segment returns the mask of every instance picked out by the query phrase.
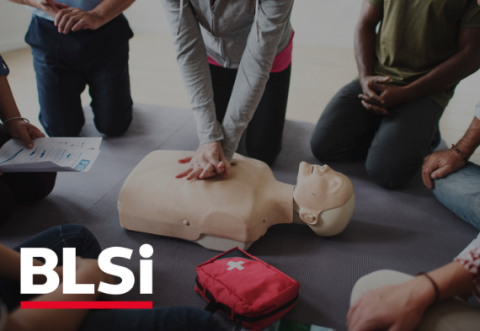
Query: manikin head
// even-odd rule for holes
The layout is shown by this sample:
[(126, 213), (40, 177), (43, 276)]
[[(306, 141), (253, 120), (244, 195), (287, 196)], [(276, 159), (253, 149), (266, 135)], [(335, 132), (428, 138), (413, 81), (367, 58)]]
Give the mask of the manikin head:
[(296, 185), (293, 196), (295, 209), (299, 214), (301, 220), (311, 227), (316, 234), (322, 236), (333, 236), (343, 231), (348, 224), (351, 218), (355, 201), (353, 185), (349, 178), (342, 174), (334, 171), (327, 165), (322, 166), (309, 164), (301, 161), (300, 165)]

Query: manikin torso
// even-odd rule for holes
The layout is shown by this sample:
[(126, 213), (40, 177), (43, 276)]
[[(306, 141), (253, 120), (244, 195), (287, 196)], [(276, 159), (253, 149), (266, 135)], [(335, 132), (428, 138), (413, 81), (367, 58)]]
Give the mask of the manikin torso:
[[(177, 160), (193, 154), (187, 151), (155, 151), (146, 156), (135, 168), (128, 177), (122, 188), (118, 201), (120, 220), (123, 227), (130, 230), (180, 238), (196, 242), (209, 249), (224, 250), (237, 246), (245, 248), (263, 236), (270, 226), (282, 223), (292, 223), (294, 219), (294, 186), (277, 181), (269, 167), (265, 163), (236, 154), (232, 160), (236, 165), (232, 167), (229, 175), (217, 176), (211, 179), (190, 181), (174, 178), (178, 173), (185, 169), (185, 165), (179, 164)], [(336, 205), (324, 206), (324, 210), (339, 207), (337, 198)], [(347, 201), (353, 194), (353, 186), (351, 192), (347, 194)], [(344, 193), (342, 200), (346, 199)]]

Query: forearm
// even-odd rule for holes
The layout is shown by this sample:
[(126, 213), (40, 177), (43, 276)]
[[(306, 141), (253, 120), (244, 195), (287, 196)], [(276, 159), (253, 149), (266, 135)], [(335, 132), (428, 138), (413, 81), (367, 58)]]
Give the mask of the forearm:
[(355, 40), (354, 45), (355, 57), (357, 65), (359, 76), (361, 78), (374, 75), (375, 51), (376, 38), (376, 34), (375, 30), (376, 26), (369, 24), (359, 22), (355, 31)]
[(13, 117), (19, 117), (21, 116), (17, 106), (6, 75), (2, 75), (0, 78), (0, 119), (3, 121)]
[(438, 286), (440, 294), (440, 300), (450, 298), (456, 296), (468, 295), (474, 290), (473, 275), (460, 263), (455, 261), (428, 273)]
[(465, 134), (460, 140), (457, 144), (457, 147), (469, 158), (475, 151), (480, 144), (480, 121), (476, 116), (472, 122), (469, 128)]
[(98, 15), (102, 23), (102, 25), (107, 23), (119, 15), (133, 4), (135, 0), (103, 0), (99, 5), (92, 10), (94, 14)]
[(24, 5), (32, 5), (28, 2), (31, 2), (28, 0), (8, 0), (11, 2)]
[(181, 21), (179, 19), (180, 1), (176, 0), (163, 0), (162, 3), (165, 10), (165, 14), (171, 29), (176, 51), (177, 62), (190, 102), (196, 120), (198, 136), (201, 144), (209, 142), (218, 141), (224, 138), (221, 126), (216, 117), (211, 76), (209, 68), (206, 48), (201, 34), (199, 24), (195, 15), (189, 4), (183, 10)]
[[(480, 48), (475, 41), (471, 41), (463, 40), (464, 44), (457, 53), (436, 67), (427, 74), (407, 86), (409, 94), (414, 100), (446, 89), (456, 85), (460, 81), (478, 70), (480, 66)], [(480, 35), (477, 31), (464, 32), (466, 36), (460, 37), (469, 40)], [(468, 29), (471, 30), (480, 30), (480, 29)]]

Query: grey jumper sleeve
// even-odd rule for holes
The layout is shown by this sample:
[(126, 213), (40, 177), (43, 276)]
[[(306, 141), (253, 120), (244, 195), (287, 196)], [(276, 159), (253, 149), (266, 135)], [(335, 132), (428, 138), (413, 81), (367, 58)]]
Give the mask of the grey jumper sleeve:
[(248, 124), (252, 118), (264, 92), (266, 83), (269, 78), (270, 71), (282, 36), (289, 23), (293, 4), (293, 0), (260, 0), (256, 19), (258, 26), (253, 25), (247, 41), (247, 45), (242, 57), (234, 86), (223, 123), (223, 130), (224, 136), (223, 147), (226, 158), (230, 160), (237, 148), (241, 137)]
[[(195, 13), (189, 1), (169, 0), (162, 0), (164, 7), (167, 19), (171, 28), (177, 55), (177, 60), (195, 117), (200, 144), (216, 141), (224, 139), (222, 128), (216, 118), (215, 107), (213, 97), (213, 91), (206, 49), (203, 40)], [(180, 12), (180, 4), (184, 5)]]
[(475, 110), (475, 116), (478, 117), (476, 118), (480, 120), (480, 102), (476, 105)]

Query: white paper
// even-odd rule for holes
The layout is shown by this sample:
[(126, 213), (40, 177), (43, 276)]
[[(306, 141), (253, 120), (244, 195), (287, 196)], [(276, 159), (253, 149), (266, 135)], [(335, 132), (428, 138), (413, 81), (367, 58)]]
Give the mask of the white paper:
[(71, 138), (68, 137), (64, 138), (38, 138), (33, 141), (34, 145), (33, 149), (28, 149), (20, 139), (12, 139), (5, 143), (0, 150), (0, 170), (3, 172), (55, 172), (62, 171), (85, 172), (89, 170), (100, 153), (99, 149), (102, 138)]

